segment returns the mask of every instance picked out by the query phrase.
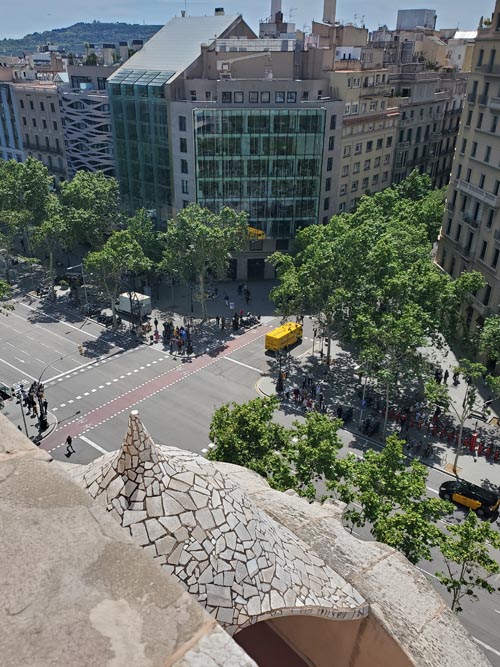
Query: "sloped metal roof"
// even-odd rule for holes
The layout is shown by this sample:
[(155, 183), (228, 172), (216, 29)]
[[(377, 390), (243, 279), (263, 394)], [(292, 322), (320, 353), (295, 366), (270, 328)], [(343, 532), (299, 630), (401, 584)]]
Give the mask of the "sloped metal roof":
[(174, 17), (161, 29), (137, 52), (121, 67), (109, 77), (110, 82), (114, 80), (123, 68), (130, 70), (143, 70), (172, 71), (176, 73), (185, 69), (200, 55), (200, 44), (209, 43), (222, 34), (238, 19), (239, 15), (224, 16)]

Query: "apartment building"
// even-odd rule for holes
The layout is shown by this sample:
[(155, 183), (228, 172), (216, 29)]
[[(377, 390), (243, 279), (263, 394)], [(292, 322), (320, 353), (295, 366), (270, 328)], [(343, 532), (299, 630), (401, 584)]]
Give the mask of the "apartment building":
[(9, 84), (0, 82), (0, 158), (6, 160), (14, 159), (20, 163), (25, 159), (21, 135), (21, 130), (12, 91)]
[(490, 25), (480, 25), (473, 53), (472, 71), (468, 85), (468, 92), (459, 133), (451, 180), (447, 196), (447, 207), (443, 222), (437, 256), (437, 263), (453, 277), (464, 271), (477, 270), (483, 275), (486, 286), (473, 296), (473, 301), (467, 312), (467, 323), (481, 327), (487, 315), (499, 313), (500, 291), (500, 58), (500, 0), (497, 0)]
[(422, 63), (411, 64), (402, 65), (389, 78), (391, 93), (398, 101), (400, 112), (399, 127), (395, 147), (394, 169), (392, 179), (396, 184), (405, 179), (414, 168), (429, 175), (435, 188), (448, 184), (461, 114), (467, 83), (467, 74), (453, 71), (438, 72), (425, 70)]
[(20, 130), (24, 158), (33, 157), (41, 161), (54, 176), (58, 180), (67, 178), (68, 174), (64, 143), (64, 136), (58, 96), (56, 86), (51, 82), (36, 81), (24, 83), (13, 83), (9, 85), (15, 102), (16, 113)]
[(192, 202), (217, 211), (224, 205), (249, 212), (249, 225), (261, 233), (237, 259), (232, 273), (239, 278), (273, 276), (275, 271), (264, 259), (276, 249), (287, 250), (298, 229), (311, 224), (326, 222), (335, 211), (338, 174), (334, 166), (339, 164), (342, 103), (332, 98), (329, 75), (323, 71), (323, 51), (318, 49), (305, 50), (289, 33), (278, 6), (272, 26), (281, 25), (279, 37), (259, 39), (240, 16), (226, 16), (219, 9), (213, 17), (181, 17), (173, 19), (108, 80), (112, 114), (117, 170), (123, 196), (131, 207), (143, 206), (156, 211), (157, 220), (162, 221)]

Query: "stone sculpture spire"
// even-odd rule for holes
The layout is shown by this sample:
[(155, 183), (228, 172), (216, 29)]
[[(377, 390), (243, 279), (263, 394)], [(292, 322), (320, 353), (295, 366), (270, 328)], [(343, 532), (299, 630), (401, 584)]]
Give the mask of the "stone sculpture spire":
[(122, 474), (135, 477), (142, 476), (147, 468), (150, 468), (159, 461), (159, 451), (157, 446), (140, 420), (138, 410), (132, 410), (129, 416), (128, 428), (120, 451), (120, 455), (117, 461), (117, 470)]

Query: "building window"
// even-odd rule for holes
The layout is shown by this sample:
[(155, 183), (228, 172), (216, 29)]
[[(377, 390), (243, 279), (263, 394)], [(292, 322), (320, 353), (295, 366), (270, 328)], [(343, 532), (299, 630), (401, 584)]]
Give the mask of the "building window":
[(188, 181), (183, 179), (181, 182), (182, 188), (182, 192), (183, 194), (187, 194), (189, 193), (188, 186)]
[(479, 52), (477, 64), (477, 67), (481, 67), (482, 63), (483, 63), (484, 53), (484, 49), (480, 49)]
[(476, 156), (477, 148), (478, 145), (476, 141), (474, 141), (472, 145), (471, 157), (475, 157)]
[(484, 116), (484, 114), (483, 113), (479, 113), (478, 118), (477, 125), (477, 129), (481, 129), (482, 124)]
[(364, 165), (364, 171), (369, 170), (371, 167), (371, 160), (365, 160)]
[(354, 192), (358, 190), (358, 181), (353, 181), (351, 184), (351, 192)]
[(466, 182), (470, 182), (472, 172), (471, 168), (468, 168), (466, 174), (466, 179), (465, 177)]
[(466, 122), (466, 126), (470, 126), (471, 124), (473, 111), (471, 110), (469, 110), (467, 115)]
[(360, 162), (355, 162), (353, 166), (353, 174), (359, 173), (360, 169)]
[(339, 213), (341, 213), (345, 212), (346, 208), (346, 204), (345, 202), (341, 202), (338, 209)]
[(335, 137), (330, 135), (328, 145), (328, 150), (334, 150), (334, 145)]
[(452, 218), (448, 218), (446, 229), (446, 235), (448, 235), (449, 237), (450, 233), (452, 224)]
[(376, 149), (378, 150), (383, 148), (383, 139), (381, 138), (380, 137), (377, 141), (376, 145)]
[(342, 167), (342, 171), (341, 173), (342, 177), (345, 177), (349, 175), (349, 165), (345, 165)]
[(309, 99), (309, 92), (307, 91), (303, 91), (302, 96), (302, 100), (304, 101), (308, 101)]
[(270, 103), (270, 92), (268, 91), (262, 91), (260, 95), (260, 99), (261, 103)]
[(491, 146), (487, 146), (485, 150), (484, 162), (489, 163), (491, 155)]
[(249, 243), (249, 247), (250, 251), (262, 251), (263, 249), (263, 241), (261, 240), (251, 240)]
[(336, 115), (332, 115), (330, 118), (330, 130), (335, 130), (336, 128)]
[(228, 91), (223, 91), (222, 94), (222, 103), (232, 103), (232, 92)]
[(480, 260), (484, 260), (487, 248), (487, 241), (483, 241), (479, 257)]
[(484, 295), (483, 299), (483, 303), (486, 307), (487, 306), (490, 300), (492, 288), (491, 287), (488, 283), (485, 287)]
[(351, 153), (351, 146), (349, 145), (345, 145), (343, 151), (343, 156), (345, 157), (349, 157)]
[(212, 92), (210, 91), (205, 91), (205, 101), (212, 101)]
[(27, 121), (26, 117), (23, 116), (22, 118), (23, 122), (24, 127), (25, 126), (27, 125)]
[(374, 174), (372, 178), (372, 185), (378, 185), (378, 174)]
[(22, 100), (19, 101), (20, 107), (22, 109), (24, 109), (24, 101)]
[(239, 91), (238, 92), (234, 92), (234, 103), (236, 103), (240, 104), (244, 102), (244, 93)]
[(193, 101), (197, 101), (197, 94), (196, 90), (191, 90), (190, 93), (190, 100)]
[(181, 173), (186, 174), (188, 173), (188, 164), (187, 160), (183, 159), (181, 159)]
[(276, 91), (275, 94), (275, 102), (278, 103), (284, 103), (285, 101), (285, 92), (283, 91)]
[(369, 179), (368, 177), (364, 177), (362, 181), (362, 189), (364, 189), (368, 188), (369, 184)]
[(190, 204), (191, 203), (187, 200), (183, 200), (182, 206), (183, 208), (187, 208)]
[(57, 121), (52, 121), (53, 129), (53, 130), (57, 131), (58, 129)]
[(488, 214), (488, 217), (486, 225), (489, 230), (492, 227), (494, 214), (494, 210), (492, 209), (491, 209)]
[(180, 152), (185, 153), (187, 153), (187, 139), (183, 137), (181, 138), (180, 139)]
[(493, 115), (492, 120), (491, 129), (490, 131), (495, 134), (497, 126), (498, 122), (498, 117), (497, 115)]
[(374, 167), (376, 168), (380, 167), (381, 159), (380, 157), (376, 157), (374, 160)]
[(390, 154), (386, 154), (383, 161), (384, 165), (389, 164), (390, 162), (391, 156)]
[(40, 109), (43, 113), (45, 110), (44, 104), (41, 100), (40, 105)]
[(47, 123), (46, 119), (42, 119), (42, 123), (43, 129), (47, 129)]
[(344, 196), (347, 192), (347, 186), (346, 184), (342, 184), (340, 188), (340, 196)]
[(288, 91), (287, 94), (287, 103), (296, 103), (297, 101), (297, 95), (296, 91)]
[(479, 186), (482, 190), (484, 188), (485, 180), (485, 176), (484, 174), (480, 174), (479, 185)]
[(388, 178), (389, 171), (384, 171), (382, 175), (382, 182), (387, 182)]
[(325, 191), (330, 191), (331, 189), (331, 177), (327, 177), (325, 181)]
[(33, 110), (34, 110), (34, 105), (33, 101), (30, 100), (29, 103), (30, 109)]
[(323, 210), (326, 211), (329, 209), (330, 203), (330, 199), (331, 198), (327, 197), (324, 199), (324, 203)]
[(37, 126), (36, 119), (34, 118), (33, 117), (32, 122), (33, 127), (36, 127)]
[(184, 116), (180, 116), (178, 117), (179, 121), (179, 131), (181, 131), (185, 132), (186, 130), (186, 117)]
[(458, 242), (460, 238), (462, 229), (462, 225), (458, 224), (457, 227), (455, 237), (455, 241), (457, 241)]
[(465, 153), (466, 148), (467, 144), (467, 140), (466, 139), (462, 139), (462, 143), (460, 153), (463, 154)]
[(327, 170), (328, 172), (332, 171), (333, 165), (333, 158), (329, 157), (327, 160)]
[(496, 248), (495, 247), (493, 259), (491, 265), (492, 268), (495, 269), (497, 268), (499, 258), (500, 254), (500, 249)]
[(372, 151), (373, 147), (373, 141), (368, 141), (366, 145), (366, 151), (368, 152)]
[(362, 143), (357, 143), (356, 145), (355, 143), (354, 154), (357, 155), (361, 154), (362, 150)]
[(259, 99), (259, 95), (258, 92), (254, 91), (250, 91), (248, 95), (248, 99), (249, 103), (255, 104), (253, 103), (258, 103)]
[(392, 146), (392, 136), (388, 136), (386, 139), (386, 147), (388, 147)]

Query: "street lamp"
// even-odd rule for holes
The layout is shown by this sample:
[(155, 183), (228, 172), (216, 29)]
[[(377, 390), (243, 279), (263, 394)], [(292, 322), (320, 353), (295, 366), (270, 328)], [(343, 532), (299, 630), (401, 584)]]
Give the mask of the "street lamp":
[(276, 393), (282, 393), (284, 389), (283, 377), (282, 372), (282, 361), (284, 352), (278, 351), (277, 350), (276, 354), (278, 357), (278, 378), (276, 384)]
[(74, 269), (80, 268), (81, 269), (83, 285), (84, 289), (85, 297), (85, 302), (87, 310), (88, 308), (88, 299), (87, 288), (85, 280), (83, 265), (83, 263), (78, 264), (73, 266), (67, 267), (67, 271)]

